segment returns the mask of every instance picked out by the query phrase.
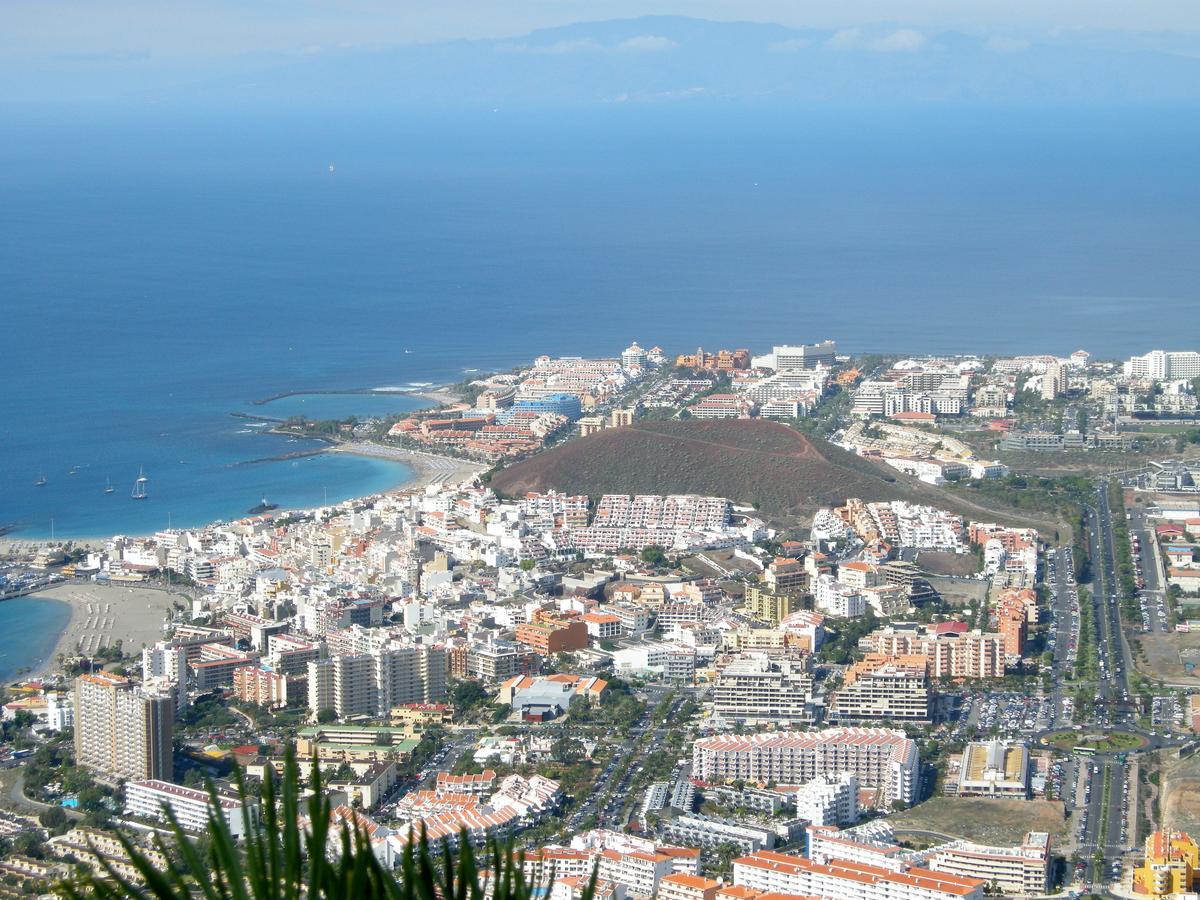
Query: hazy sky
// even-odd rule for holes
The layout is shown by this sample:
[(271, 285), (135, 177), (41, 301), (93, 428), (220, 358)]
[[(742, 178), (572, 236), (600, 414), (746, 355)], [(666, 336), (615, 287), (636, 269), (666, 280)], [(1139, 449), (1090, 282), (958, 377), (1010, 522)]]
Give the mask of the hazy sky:
[(1035, 36), (1061, 30), (1093, 29), (1200, 34), (1199, 0), (835, 0), (606, 0), (391, 0), (109, 0), (7, 0), (0, 8), (0, 54), (9, 62), (131, 55), (151, 57), (159, 62), (192, 62), (246, 53), (301, 53), (346, 46), (374, 46), (436, 40), (520, 35), (533, 29), (576, 22), (655, 14), (687, 15), (710, 19), (771, 21), (790, 26), (840, 27), (888, 21), (933, 30), (949, 29)]

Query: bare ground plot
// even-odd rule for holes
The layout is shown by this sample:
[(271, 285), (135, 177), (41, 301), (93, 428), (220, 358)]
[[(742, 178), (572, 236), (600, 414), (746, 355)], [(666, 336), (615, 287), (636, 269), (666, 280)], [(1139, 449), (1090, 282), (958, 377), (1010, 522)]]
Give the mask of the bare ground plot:
[[(1150, 459), (1161, 457), (1164, 448), (1156, 447), (1139, 452), (1099, 451), (1086, 450), (1049, 452), (997, 451), (994, 456), (1015, 471), (1032, 475), (1055, 476), (1074, 474), (1097, 474), (1144, 465)], [(1146, 436), (1151, 439), (1155, 436)]]
[(1200, 756), (1194, 756), (1188, 759), (1165, 765), (1162, 772), (1163, 797), (1160, 806), (1162, 822), (1153, 824), (1160, 827), (1190, 831), (1200, 830)]
[(988, 588), (988, 582), (980, 580), (970, 580), (938, 576), (931, 576), (927, 579), (930, 584), (943, 598), (947, 603), (953, 606), (978, 606), (986, 596)]
[[(1154, 632), (1135, 636), (1134, 645), (1143, 651), (1135, 654), (1135, 668), (1148, 678), (1182, 685), (1200, 686), (1200, 651), (1200, 633), (1161, 633)], [(1197, 662), (1197, 668), (1189, 671), (1185, 666), (1185, 659), (1180, 654), (1186, 651), (1194, 651), (1191, 655)]]
[(683, 562), (686, 567), (717, 573), (710, 577), (727, 577), (738, 574), (755, 575), (761, 572), (761, 568), (749, 560), (739, 556), (729, 549), (707, 550), (686, 558)]
[(918, 554), (916, 564), (929, 574), (956, 576), (964, 577), (976, 574), (980, 569), (979, 560), (974, 554), (968, 553), (961, 554), (942, 551), (922, 551)]
[(907, 830), (940, 834), (988, 844), (1003, 845), (1019, 844), (1028, 831), (1046, 831), (1051, 835), (1052, 843), (1061, 843), (1067, 831), (1063, 804), (1058, 801), (936, 797), (912, 809), (890, 816), (888, 820), (900, 832)]

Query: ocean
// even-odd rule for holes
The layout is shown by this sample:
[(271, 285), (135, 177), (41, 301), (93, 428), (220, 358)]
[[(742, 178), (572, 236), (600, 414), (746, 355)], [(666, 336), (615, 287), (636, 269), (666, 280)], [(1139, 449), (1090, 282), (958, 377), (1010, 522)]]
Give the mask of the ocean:
[[(475, 372), (510, 368), (541, 354), (615, 355), (632, 340), (669, 351), (834, 339), (844, 351), (1023, 353), (1086, 350), (1104, 358), (1200, 345), (1196, 314), (1200, 266), (1200, 181), (1192, 175), (1200, 144), (1200, 117), (1180, 109), (738, 109), (614, 106), (585, 111), (338, 111), (5, 109), (0, 117), (0, 340), (5, 364), (0, 402), (0, 524), (16, 523), (18, 538), (139, 533), (239, 516), (263, 497), (288, 508), (384, 490), (410, 475), (402, 464), (335, 454), (273, 460), (313, 445), (265, 433), (229, 413), (365, 415), (414, 409), (413, 398), (313, 393), (254, 407), (253, 401), (284, 391), (323, 391), (459, 381)], [(139, 469), (149, 476), (149, 500), (129, 498)]]
[(70, 623), (71, 609), (68, 603), (32, 596), (26, 596), (0, 602), (0, 683), (7, 683), (16, 679), (27, 669), (35, 669), (44, 663), (53, 651), (60, 635)]

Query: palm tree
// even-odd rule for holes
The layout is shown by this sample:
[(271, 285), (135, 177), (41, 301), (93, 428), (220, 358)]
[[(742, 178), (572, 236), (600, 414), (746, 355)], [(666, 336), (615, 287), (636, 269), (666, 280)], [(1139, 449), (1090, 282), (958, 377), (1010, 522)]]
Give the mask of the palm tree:
[[(496, 900), (530, 900), (548, 895), (552, 881), (526, 880), (523, 853), (515, 853), (512, 846), (490, 838), (482, 854), (483, 871), (465, 832), (460, 837), (457, 857), (446, 842), (435, 852), (423, 831), (405, 846), (397, 874), (379, 861), (362, 826), (333, 825), (331, 804), (321, 789), (319, 770), (314, 766), (309, 797), (302, 815), (299, 768), (289, 751), (280, 787), (269, 769), (261, 790), (263, 818), (260, 828), (251, 820), (252, 799), (239, 769), (236, 779), (243, 810), (244, 846), (239, 846), (219, 808), (215, 789), (209, 784), (210, 805), (207, 834), (199, 839), (185, 832), (172, 812), (165, 808), (174, 842), (173, 852), (156, 832), (154, 845), (170, 861), (164, 871), (122, 833), (116, 835), (140, 879), (124, 877), (102, 854), (92, 850), (102, 875), (94, 874), (60, 884), (59, 892), (72, 900), (115, 900), (132, 897), (165, 900), (334, 900), (362, 897), (386, 898), (390, 900), (482, 900), (488, 892)], [(596, 879), (595, 872), (581, 900), (593, 900)]]

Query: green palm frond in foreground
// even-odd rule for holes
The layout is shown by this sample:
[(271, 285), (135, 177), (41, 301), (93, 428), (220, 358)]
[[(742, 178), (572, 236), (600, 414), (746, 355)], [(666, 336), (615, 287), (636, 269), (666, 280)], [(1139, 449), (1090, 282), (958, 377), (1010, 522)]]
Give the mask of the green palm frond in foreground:
[[(331, 821), (331, 807), (314, 770), (311, 795), (302, 802), (298, 766), (290, 754), (280, 784), (269, 774), (262, 785), (262, 823), (256, 828), (248, 804), (243, 803), (243, 820), (248, 838), (239, 846), (218, 810), (216, 793), (211, 786), (207, 845), (185, 832), (174, 815), (167, 810), (174, 846), (167, 846), (157, 834), (153, 840), (168, 862), (165, 870), (123, 834), (117, 835), (142, 883), (125, 877), (99, 853), (95, 856), (103, 873), (63, 883), (58, 891), (72, 900), (112, 900), (130, 897), (170, 900), (306, 900), (353, 898), (392, 898), (396, 900), (509, 900), (539, 900), (549, 894), (550, 883), (525, 878), (522, 855), (492, 839), (478, 857), (464, 834), (455, 855), (445, 843), (437, 853), (423, 834), (406, 845), (398, 869), (393, 872), (378, 861), (365, 830)], [(245, 785), (239, 772), (237, 782), (239, 795), (246, 801)], [(593, 898), (595, 881), (594, 875), (582, 900)]]

